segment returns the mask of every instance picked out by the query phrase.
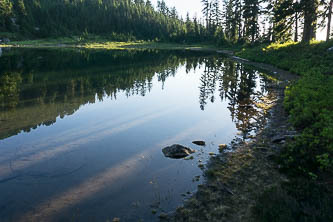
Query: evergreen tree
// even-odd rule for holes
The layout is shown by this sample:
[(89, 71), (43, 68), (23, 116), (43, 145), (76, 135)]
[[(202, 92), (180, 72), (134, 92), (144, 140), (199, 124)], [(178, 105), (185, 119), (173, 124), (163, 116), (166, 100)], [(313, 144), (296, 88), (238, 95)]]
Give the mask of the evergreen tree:
[(224, 19), (223, 24), (225, 28), (225, 33), (227, 37), (228, 40), (232, 42), (236, 42), (237, 40), (242, 38), (242, 1), (240, 0), (224, 0), (224, 11), (222, 15), (223, 15)]
[(12, 3), (8, 0), (0, 0), (0, 30), (6, 31), (4, 30), (9, 29), (10, 29), (10, 17), (12, 14)]
[(294, 23), (295, 15), (294, 5), (293, 0), (277, 0), (274, 5), (270, 6), (273, 8), (273, 19), (274, 23), (273, 30), (274, 41), (282, 42), (290, 40), (292, 36), (292, 28)]
[(244, 36), (247, 39), (251, 39), (249, 40), (253, 43), (258, 36), (259, 34), (259, 20), (258, 22), (260, 10), (259, 5), (259, 0), (244, 0), (243, 12), (244, 24), (245, 27)]
[(168, 41), (180, 41), (186, 39), (185, 35), (186, 31), (185, 23), (180, 19), (176, 9), (167, 6), (164, 0), (158, 1), (158, 7), (156, 11), (149, 0), (52, 0), (0, 0), (0, 31), (11, 32), (13, 30), (8, 26), (14, 22), (9, 22), (12, 18), (16, 20), (20, 33), (30, 37), (48, 37), (80, 35), (87, 36), (91, 34), (109, 36), (113, 39), (122, 41), (138, 39), (162, 39)]
[(206, 23), (206, 27), (209, 31), (210, 27), (211, 15), (211, 2), (208, 0), (203, 0), (201, 1), (203, 5), (203, 7), (202, 12), (205, 18)]
[(304, 17), (303, 39), (303, 41), (308, 43), (311, 39), (316, 38), (317, 23), (317, 19), (319, 4), (319, 0), (301, 0), (301, 2), (300, 3), (303, 9)]
[(331, 30), (332, 14), (333, 4), (333, 0), (322, 0), (322, 3), (324, 7), (324, 13), (323, 20), (324, 22), (326, 18), (327, 20), (327, 25), (326, 30), (327, 28), (326, 35), (326, 41), (328, 41), (330, 39), (331, 35)]

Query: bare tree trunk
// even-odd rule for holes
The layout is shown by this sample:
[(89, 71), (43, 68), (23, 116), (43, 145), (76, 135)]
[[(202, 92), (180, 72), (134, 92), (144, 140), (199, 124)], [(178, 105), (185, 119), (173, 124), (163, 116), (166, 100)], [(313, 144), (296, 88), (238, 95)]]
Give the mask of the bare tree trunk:
[(332, 14), (333, 0), (331, 0), (329, 4), (330, 4), (329, 6), (328, 13), (328, 17), (327, 32), (327, 36), (326, 41), (329, 41), (330, 37), (331, 26)]
[(238, 28), (238, 39), (240, 40), (242, 37), (242, 25), (241, 21), (239, 21)]
[(295, 34), (294, 41), (297, 42), (298, 42), (298, 12), (296, 12), (295, 17)]
[(243, 29), (243, 38), (245, 39), (246, 38), (247, 28), (246, 23), (247, 25), (247, 17), (244, 22)]

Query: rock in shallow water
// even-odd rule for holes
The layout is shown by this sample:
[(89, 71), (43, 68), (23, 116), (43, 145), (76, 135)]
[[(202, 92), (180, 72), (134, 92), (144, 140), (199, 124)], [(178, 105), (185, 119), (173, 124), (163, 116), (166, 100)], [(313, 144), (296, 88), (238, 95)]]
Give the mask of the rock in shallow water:
[(225, 144), (220, 144), (219, 147), (219, 151), (222, 153), (224, 150), (228, 148), (229, 147)]
[(161, 213), (159, 216), (160, 219), (163, 220), (167, 220), (168, 218), (168, 214), (164, 213)]
[(177, 144), (170, 146), (163, 149), (162, 151), (165, 156), (171, 158), (178, 159), (186, 157), (191, 154), (194, 153), (195, 153), (195, 151), (191, 149), (178, 144)]
[(199, 146), (205, 146), (206, 145), (205, 141), (193, 141), (192, 143)]

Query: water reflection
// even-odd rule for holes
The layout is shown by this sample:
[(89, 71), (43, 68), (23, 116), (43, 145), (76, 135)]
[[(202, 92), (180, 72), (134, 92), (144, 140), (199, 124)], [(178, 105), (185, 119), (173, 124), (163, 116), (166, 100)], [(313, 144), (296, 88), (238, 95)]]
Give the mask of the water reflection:
[(27, 51), (22, 54), (6, 56), (0, 61), (1, 70), (0, 77), (0, 118), (2, 122), (0, 130), (0, 138), (8, 137), (22, 131), (28, 132), (40, 125), (52, 125), (58, 116), (62, 118), (75, 112), (84, 104), (101, 101), (106, 97), (117, 100), (117, 92), (125, 92), (127, 96), (139, 95), (144, 96), (152, 89), (152, 77), (157, 73), (158, 79), (163, 85), (166, 78), (175, 75), (176, 69), (186, 61), (186, 53), (179, 53), (172, 55), (167, 53), (152, 51), (108, 52), (97, 52), (93, 53), (65, 51), (60, 53), (56, 51)]
[[(201, 174), (198, 164), (209, 160), (208, 152), (217, 152), (217, 144), (230, 142), (239, 130), (245, 140), (255, 129), (255, 119), (263, 112), (255, 105), (268, 93), (266, 85), (267, 80), (254, 69), (221, 57), (197, 52), (139, 51), (31, 50), (5, 51), (0, 60), (0, 170), (0, 189), (5, 192), (0, 197), (0, 217), (5, 221), (39, 220), (44, 221), (68, 221), (70, 217), (80, 221), (105, 221), (117, 216), (129, 221), (141, 219), (156, 220), (150, 209), (154, 201), (154, 210), (163, 211), (171, 210), (181, 203), (181, 193), (194, 190), (199, 181), (192, 184), (192, 178)], [(195, 139), (203, 139), (207, 141), (208, 147), (198, 149), (193, 161), (165, 159), (161, 153), (161, 148), (174, 143), (190, 144)], [(128, 207), (134, 202), (135, 208)], [(80, 209), (79, 217), (75, 212)]]
[[(74, 52), (44, 51), (34, 51), (28, 50), (24, 53), (7, 56), (0, 60), (1, 69), (0, 74), (0, 119), (1, 123), (0, 130), (0, 138), (5, 138), (16, 134), (22, 131), (27, 132), (41, 125), (51, 125), (56, 122), (57, 117), (63, 118), (76, 112), (82, 105), (101, 101), (105, 98), (117, 100), (117, 93), (124, 91), (127, 97), (138, 95), (144, 96), (151, 91), (153, 85), (152, 80), (155, 73), (163, 90), (166, 79), (175, 76), (177, 68), (185, 64), (187, 73), (203, 66), (204, 70), (200, 78), (199, 97), (200, 109), (204, 110), (208, 102), (214, 103), (216, 99), (215, 93), (218, 89), (220, 100), (229, 100), (229, 108), (233, 120), (238, 121), (237, 125), (239, 130), (244, 131), (248, 129), (250, 117), (257, 114), (252, 97), (255, 91), (257, 78), (256, 73), (252, 68), (247, 68), (240, 64), (220, 58), (212, 57), (205, 58), (200, 55), (189, 55), (185, 53), (176, 53), (149, 51), (111, 52), (113, 53), (101, 52), (90, 53), (83, 51)], [(265, 94), (265, 88), (260, 93)]]
[(215, 96), (217, 90), (221, 101), (225, 100), (228, 101), (228, 108), (230, 111), (232, 120), (236, 123), (236, 128), (244, 134), (244, 140), (254, 128), (253, 124), (262, 110), (258, 109), (257, 104), (261, 98), (265, 96), (268, 92), (265, 86), (265, 84), (268, 80), (264, 78), (262, 79), (258, 79), (258, 72), (252, 68), (239, 63), (236, 63), (232, 61), (219, 58), (209, 58), (205, 60), (205, 66), (204, 71), (201, 77), (200, 94), (200, 107), (203, 111), (208, 102), (214, 103), (217, 98)]

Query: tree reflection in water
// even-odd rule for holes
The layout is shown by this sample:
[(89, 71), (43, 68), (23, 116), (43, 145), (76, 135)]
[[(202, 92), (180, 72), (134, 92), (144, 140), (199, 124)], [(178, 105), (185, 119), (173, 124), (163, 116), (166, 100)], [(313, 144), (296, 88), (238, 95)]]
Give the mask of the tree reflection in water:
[[(195, 52), (188, 53), (150, 50), (132, 51), (91, 51), (81, 50), (77, 51), (67, 50), (24, 50), (18, 51), (12, 50), (3, 54), (0, 60), (0, 111), (0, 139), (15, 135), (22, 130), (28, 131), (40, 125), (50, 125), (55, 123), (57, 117), (63, 117), (74, 113), (84, 104), (100, 101), (107, 97), (116, 100), (118, 92), (125, 92), (127, 97), (135, 95), (144, 96), (152, 90), (154, 75), (161, 82), (163, 90), (166, 79), (176, 76), (178, 68), (185, 66), (187, 73), (203, 67), (200, 80), (200, 94), (199, 99), (200, 109), (204, 110), (208, 103), (213, 103), (217, 100), (216, 96), (220, 97), (221, 101), (229, 101), (228, 107), (236, 127), (246, 135), (251, 131), (252, 118), (257, 116), (259, 111), (255, 106), (255, 97), (261, 96), (256, 91), (258, 74), (253, 69), (227, 59)], [(259, 93), (263, 96), (266, 92), (264, 88)]]
[[(250, 132), (255, 128), (254, 123), (261, 111), (256, 106), (258, 99), (266, 95), (267, 91), (264, 83), (269, 80), (262, 79), (258, 79), (258, 72), (251, 68), (239, 63), (222, 58), (210, 57), (205, 59), (205, 66), (204, 71), (201, 77), (200, 94), (199, 102), (201, 110), (204, 110), (208, 102), (214, 103), (216, 99), (215, 94), (216, 90), (218, 90), (221, 101), (228, 100), (228, 109), (230, 110), (232, 119), (235, 123), (238, 130), (242, 132), (245, 140)], [(257, 91), (258, 80), (262, 87)]]

